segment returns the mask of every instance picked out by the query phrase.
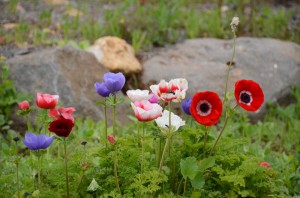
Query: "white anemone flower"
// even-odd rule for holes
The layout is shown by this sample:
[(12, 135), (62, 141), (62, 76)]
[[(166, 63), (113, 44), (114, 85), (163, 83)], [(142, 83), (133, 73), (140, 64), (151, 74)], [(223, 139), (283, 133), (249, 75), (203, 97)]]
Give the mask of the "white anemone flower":
[[(167, 133), (169, 130), (169, 112), (168, 110), (164, 110), (162, 116), (157, 118), (155, 120), (157, 124), (161, 129), (162, 133)], [(171, 131), (174, 132), (178, 130), (180, 126), (184, 126), (185, 125), (185, 121), (183, 120), (178, 116), (171, 112)]]
[(128, 90), (126, 93), (130, 100), (134, 102), (136, 101), (147, 100), (148, 100), (153, 96), (149, 94), (149, 90), (142, 90), (138, 89), (136, 90)]

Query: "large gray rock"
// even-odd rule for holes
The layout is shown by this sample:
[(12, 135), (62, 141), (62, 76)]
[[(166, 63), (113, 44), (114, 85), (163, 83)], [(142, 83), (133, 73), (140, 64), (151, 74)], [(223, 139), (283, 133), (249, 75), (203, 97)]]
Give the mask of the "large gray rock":
[[(108, 70), (101, 65), (91, 53), (69, 47), (60, 47), (62, 48), (46, 49), (36, 52), (32, 52), (26, 55), (16, 56), (8, 60), (7, 63), (10, 67), (10, 77), (14, 82), (17, 90), (20, 91), (30, 93), (32, 94), (35, 102), (36, 92), (52, 94), (56, 94), (60, 96), (59, 102), (62, 102), (64, 107), (69, 107), (71, 106), (76, 108), (75, 117), (83, 117), (90, 116), (95, 120), (104, 119), (103, 108), (96, 105), (96, 101), (104, 99), (97, 94), (94, 88), (94, 83), (97, 81), (101, 82), (103, 76)], [(123, 112), (122, 106), (119, 112)]]
[[(226, 78), (227, 67), (226, 63), (230, 61), (233, 48), (233, 40), (225, 40), (207, 38), (203, 39), (192, 39), (165, 49), (159, 50), (150, 54), (148, 59), (143, 63), (144, 71), (142, 79), (144, 84), (149, 84), (149, 82), (158, 82), (162, 79), (169, 80), (175, 78), (182, 77), (187, 79), (189, 83), (188, 97), (192, 97), (195, 92), (206, 90), (212, 90), (223, 96)], [(235, 82), (241, 78), (251, 79), (259, 83), (265, 92), (265, 101), (278, 100), (286, 96), (290, 86), (300, 84), (300, 46), (294, 43), (265, 38), (245, 38), (237, 38), (236, 54), (234, 60), (235, 63), (230, 72), (229, 91), (233, 91)]]

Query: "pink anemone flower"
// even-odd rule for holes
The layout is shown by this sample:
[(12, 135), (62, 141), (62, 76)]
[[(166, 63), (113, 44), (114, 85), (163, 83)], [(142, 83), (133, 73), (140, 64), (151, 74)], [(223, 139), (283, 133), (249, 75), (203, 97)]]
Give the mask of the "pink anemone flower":
[(159, 81), (161, 82), (157, 85), (151, 85), (150, 88), (153, 93), (160, 99), (169, 102), (167, 101), (172, 101), (177, 103), (182, 101), (185, 98), (186, 92), (188, 88), (188, 83), (186, 79), (182, 78), (177, 78), (167, 82), (165, 80)]
[(136, 101), (133, 103), (131, 103), (131, 105), (135, 113), (135, 115), (139, 121), (143, 121), (144, 122), (153, 120), (161, 116), (162, 114), (162, 110), (163, 110), (161, 106), (155, 103), (151, 103), (147, 100), (142, 100), (140, 101)]

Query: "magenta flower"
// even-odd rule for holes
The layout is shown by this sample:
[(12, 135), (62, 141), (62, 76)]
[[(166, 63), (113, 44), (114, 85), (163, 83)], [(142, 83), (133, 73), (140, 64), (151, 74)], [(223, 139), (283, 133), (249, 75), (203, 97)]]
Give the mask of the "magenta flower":
[(111, 94), (113, 94), (119, 91), (124, 87), (125, 83), (125, 76), (121, 73), (113, 73), (109, 72), (105, 74), (104, 73), (103, 81), (102, 83), (96, 82), (94, 85), (95, 88), (99, 95), (104, 96), (102, 97), (107, 97)]
[(49, 137), (43, 134), (37, 135), (34, 134), (30, 132), (26, 132), (25, 137), (25, 139), (23, 141), (24, 145), (28, 147), (30, 150), (34, 150), (45, 149), (49, 147), (53, 141), (54, 140), (54, 136), (51, 136)]
[(155, 103), (150, 103), (150, 102), (146, 100), (141, 100), (143, 101), (136, 101), (133, 103), (131, 103), (131, 105), (135, 113), (135, 115), (139, 121), (150, 121), (155, 119), (161, 116), (162, 114), (162, 107), (159, 105)]
[(155, 94), (151, 92), (151, 94), (150, 92), (151, 97), (148, 101), (152, 103), (158, 103), (158, 98), (154, 95)]
[(192, 98), (188, 98), (184, 100), (183, 99), (181, 106), (182, 109), (186, 114), (191, 115), (190, 111), (191, 101), (192, 103)]

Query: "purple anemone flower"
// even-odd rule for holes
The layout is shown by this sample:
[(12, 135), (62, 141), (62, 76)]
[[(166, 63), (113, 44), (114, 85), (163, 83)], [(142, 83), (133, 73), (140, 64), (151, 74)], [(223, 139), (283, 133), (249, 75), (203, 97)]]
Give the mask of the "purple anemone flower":
[(94, 85), (95, 88), (99, 95), (104, 96), (102, 97), (107, 97), (111, 94), (113, 94), (119, 91), (124, 87), (125, 83), (125, 77), (121, 72), (117, 73), (113, 73), (109, 72), (105, 74), (104, 73), (103, 82), (103, 83), (96, 82)]
[(50, 146), (54, 139), (54, 136), (49, 137), (43, 134), (37, 135), (34, 134), (30, 132), (26, 132), (25, 136), (25, 140), (24, 138), (23, 142), (30, 150), (34, 150), (45, 149)]
[(111, 92), (107, 89), (104, 83), (102, 83), (96, 82), (94, 85), (95, 88), (98, 94), (103, 97), (107, 97), (109, 96)]
[(181, 106), (182, 109), (186, 114), (191, 115), (190, 111), (191, 101), (192, 103), (192, 98), (188, 98), (184, 100), (183, 99)]

